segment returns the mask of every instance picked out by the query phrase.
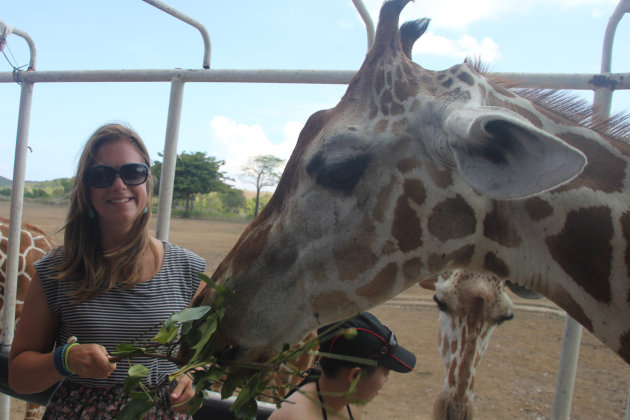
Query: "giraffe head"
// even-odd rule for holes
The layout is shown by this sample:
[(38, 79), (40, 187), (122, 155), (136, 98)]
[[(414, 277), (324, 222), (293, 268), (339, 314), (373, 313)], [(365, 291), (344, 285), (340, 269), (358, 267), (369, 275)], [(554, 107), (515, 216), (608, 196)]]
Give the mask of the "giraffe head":
[[(586, 305), (570, 293), (573, 281), (549, 254), (545, 236), (562, 227), (548, 215), (565, 217), (566, 211), (555, 213), (552, 193), (581, 174), (586, 162), (585, 153), (554, 133), (562, 129), (575, 138), (598, 136), (491, 82), (466, 62), (444, 71), (429, 71), (409, 60), (410, 45), (421, 33), (427, 21), (417, 21), (399, 31), (398, 16), (408, 0), (389, 0), (382, 5), (374, 44), (337, 107), (315, 113), (306, 122), (271, 201), (248, 227), (214, 273), (213, 280), (231, 288), (236, 294), (227, 302), (226, 315), (216, 334), (216, 348), (231, 348), (233, 357), (255, 360), (263, 359), (284, 343), (294, 343), (313, 329), (382, 303), (419, 280), (456, 267), (490, 272), (542, 293), (579, 316)], [(211, 293), (203, 293), (195, 304), (211, 303)], [(524, 221), (517, 227), (510, 217)], [(547, 226), (539, 229), (542, 220)]]
[(514, 316), (513, 303), (505, 291), (504, 282), (493, 275), (469, 272), (462, 270), (455, 270), (449, 275), (442, 275), (420, 282), (422, 287), (435, 290), (434, 299), (439, 309), (439, 347), (445, 368), (445, 375), (442, 388), (434, 403), (434, 419), (471, 419), (473, 415), (473, 391), (475, 371), (485, 352), (491, 335), (496, 327)]

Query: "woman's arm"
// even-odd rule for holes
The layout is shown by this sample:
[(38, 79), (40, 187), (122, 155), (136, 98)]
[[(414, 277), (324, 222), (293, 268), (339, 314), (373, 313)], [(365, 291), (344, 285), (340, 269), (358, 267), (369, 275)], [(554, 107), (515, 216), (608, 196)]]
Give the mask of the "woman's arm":
[[(9, 386), (17, 393), (26, 394), (44, 391), (64, 377), (56, 370), (53, 358), (53, 349), (58, 322), (56, 314), (50, 310), (39, 276), (35, 274), (29, 286), (21, 317), (17, 326), (9, 357)], [(115, 368), (115, 364), (109, 362), (105, 348), (97, 344), (81, 344), (71, 348), (67, 356), (68, 367), (79, 376), (95, 378), (106, 378)]]

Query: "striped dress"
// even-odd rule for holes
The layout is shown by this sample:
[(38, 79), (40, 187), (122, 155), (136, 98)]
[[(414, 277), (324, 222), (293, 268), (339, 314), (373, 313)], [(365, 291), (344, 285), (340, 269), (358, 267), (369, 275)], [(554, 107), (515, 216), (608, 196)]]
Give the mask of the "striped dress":
[[(63, 258), (62, 252), (50, 252), (35, 264), (51, 311), (58, 315), (57, 345), (63, 345), (69, 337), (76, 336), (79, 343), (97, 343), (102, 345), (110, 352), (114, 351), (116, 345), (123, 343), (133, 343), (150, 340), (158, 331), (161, 323), (172, 314), (188, 307), (200, 282), (198, 274), (205, 271), (205, 260), (190, 251), (165, 241), (163, 262), (159, 271), (153, 278), (126, 290), (116, 287), (90, 300), (77, 304), (71, 303), (67, 293), (71, 287), (71, 283), (53, 279), (55, 258)], [(107, 379), (89, 379), (71, 375), (64, 380), (49, 402), (45, 418), (60, 418), (67, 414), (73, 418), (88, 418), (96, 414), (94, 404), (109, 405), (124, 403), (126, 398), (121, 391), (121, 386), (127, 375), (128, 363), (119, 362), (115, 371)], [(168, 388), (165, 378), (178, 367), (174, 363), (159, 359), (138, 357), (131, 359), (131, 364), (143, 364), (151, 372), (144, 382), (150, 389)], [(102, 396), (109, 394), (104, 401), (95, 401), (88, 407), (71, 407), (72, 404), (85, 405), (87, 394), (92, 389), (95, 398), (103, 400)], [(102, 410), (118, 411), (120, 407), (107, 408), (103, 406), (97, 410), (98, 418), (109, 418)], [(56, 406), (64, 410), (55, 414), (47, 413)], [(71, 395), (74, 391), (80, 401), (73, 401)], [(79, 414), (76, 410), (84, 410), (85, 417)], [(169, 389), (161, 389), (161, 393), (167, 393)], [(171, 414), (163, 418), (174, 418)], [(107, 393), (103, 387), (111, 389)]]

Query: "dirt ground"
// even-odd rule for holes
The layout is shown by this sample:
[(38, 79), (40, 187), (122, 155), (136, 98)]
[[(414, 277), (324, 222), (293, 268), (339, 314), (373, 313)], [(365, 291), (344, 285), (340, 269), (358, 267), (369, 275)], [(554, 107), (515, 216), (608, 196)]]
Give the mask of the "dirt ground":
[[(475, 380), (475, 407), (476, 419), (550, 419), (553, 402), (565, 320), (564, 315), (549, 300), (526, 301), (511, 295), (516, 304), (515, 319), (500, 326), (491, 338), (488, 350), (479, 366)], [(391, 301), (372, 309), (373, 313), (394, 330), (400, 343), (417, 354), (419, 360), (416, 369), (408, 374), (391, 373), (389, 381), (376, 399), (366, 408), (364, 419), (430, 419), (433, 401), (441, 387), (444, 371), (437, 347), (438, 312), (432, 300), (432, 293), (414, 286)], [(624, 419), (630, 380), (630, 367), (588, 332), (584, 330), (581, 345), (570, 419), (578, 420), (605, 419)], [(207, 260), (209, 274), (231, 247), (246, 225), (239, 223), (172, 219), (169, 240), (196, 252)], [(23, 221), (37, 225), (49, 233), (60, 226), (65, 214), (65, 208), (39, 205), (27, 202), (24, 206)], [(23, 415), (23, 403), (13, 399), (11, 420), (21, 419)], [(0, 216), (9, 217), (9, 202), (0, 201)], [(57, 243), (63, 242), (60, 234), (53, 236)]]

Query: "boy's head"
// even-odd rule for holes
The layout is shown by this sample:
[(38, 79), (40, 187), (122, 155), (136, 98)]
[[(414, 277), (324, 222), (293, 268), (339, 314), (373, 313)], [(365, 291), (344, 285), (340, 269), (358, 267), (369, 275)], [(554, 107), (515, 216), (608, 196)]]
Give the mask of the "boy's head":
[[(379, 321), (374, 315), (364, 312), (357, 316), (341, 323), (333, 323), (318, 329), (318, 337), (320, 345), (320, 352), (371, 360), (378, 365), (397, 372), (404, 373), (411, 371), (414, 367), (416, 362), (416, 355), (399, 345), (393, 332)], [(369, 374), (371, 364), (329, 358), (323, 355), (320, 362), (323, 372), (329, 376), (335, 376), (337, 371), (343, 367), (352, 367), (357, 366), (368, 367), (367, 373)]]

